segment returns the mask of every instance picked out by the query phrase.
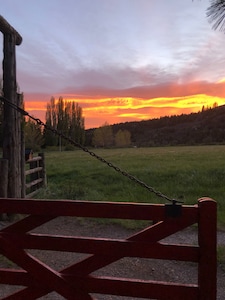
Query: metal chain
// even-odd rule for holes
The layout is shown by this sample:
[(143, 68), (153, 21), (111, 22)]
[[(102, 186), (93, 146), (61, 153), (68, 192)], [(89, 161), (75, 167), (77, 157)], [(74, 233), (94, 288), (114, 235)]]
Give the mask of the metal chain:
[(26, 111), (18, 106), (12, 103), (6, 98), (2, 96), (0, 96), (0, 100), (1, 100), (6, 103), (11, 107), (16, 110), (21, 114), (28, 117), (33, 120), (39, 125), (44, 127), (46, 129), (59, 136), (70, 143), (71, 144), (79, 148), (93, 157), (112, 168), (119, 173), (133, 181), (139, 185), (145, 188), (149, 191), (153, 193), (157, 196), (162, 198), (174, 204), (178, 203), (182, 203), (184, 202), (176, 199), (172, 199), (158, 191), (157, 191), (152, 187), (148, 185), (134, 176), (121, 169), (110, 162), (109, 162), (95, 153), (91, 151), (86, 147), (83, 146), (69, 137), (65, 135), (61, 132), (47, 125), (39, 119), (31, 115)]

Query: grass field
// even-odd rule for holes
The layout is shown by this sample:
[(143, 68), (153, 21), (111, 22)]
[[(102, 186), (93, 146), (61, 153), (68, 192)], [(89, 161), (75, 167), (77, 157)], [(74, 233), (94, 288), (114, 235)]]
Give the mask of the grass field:
[[(220, 146), (159, 147), (149, 148), (107, 149), (95, 149), (94, 152), (101, 157), (142, 181), (156, 190), (169, 197), (183, 200), (185, 204), (195, 204), (199, 198), (207, 196), (217, 201), (218, 205), (218, 226), (225, 229), (225, 146)], [(165, 199), (157, 197), (155, 194), (150, 192), (95, 158), (81, 150), (77, 150), (69, 152), (46, 152), (46, 162), (48, 185), (47, 189), (38, 196), (41, 198), (98, 200), (111, 201), (121, 201), (142, 202), (165, 203)]]

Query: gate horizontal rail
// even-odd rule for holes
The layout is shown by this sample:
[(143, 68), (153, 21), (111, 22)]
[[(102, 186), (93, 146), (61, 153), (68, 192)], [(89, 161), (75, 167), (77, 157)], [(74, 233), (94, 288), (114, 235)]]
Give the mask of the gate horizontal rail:
[[(175, 216), (170, 214), (166, 206), (161, 204), (106, 202), (94, 202), (70, 200), (44, 200), (22, 199), (0, 199), (0, 213), (26, 214), (23, 219), (4, 228), (0, 232), (0, 253), (18, 265), (22, 269), (0, 268), (0, 284), (25, 286), (13, 294), (1, 299), (36, 299), (54, 291), (67, 299), (94, 299), (92, 293), (154, 299), (187, 299), (216, 300), (216, 270), (217, 266), (216, 255), (216, 202), (208, 198), (200, 198), (197, 205), (181, 206), (181, 213)], [(134, 257), (195, 262), (198, 266), (198, 282), (194, 284), (187, 284), (137, 279), (97, 276), (92, 273), (124, 257)], [(125, 239), (116, 239), (93, 237), (84, 237), (44, 234), (31, 232), (35, 228), (60, 216), (67, 216), (95, 218), (109, 218), (143, 220), (152, 220), (153, 224)], [(90, 256), (59, 271), (53, 269), (29, 253), (29, 249), (84, 253)], [(161, 240), (194, 224), (198, 224), (198, 244), (194, 245), (165, 243)]]

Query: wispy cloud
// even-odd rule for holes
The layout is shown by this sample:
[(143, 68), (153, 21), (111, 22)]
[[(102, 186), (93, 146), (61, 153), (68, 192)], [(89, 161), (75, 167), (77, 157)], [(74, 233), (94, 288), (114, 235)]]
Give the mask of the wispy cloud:
[(46, 104), (52, 96), (75, 100), (83, 107), (87, 127), (101, 125), (107, 120), (111, 123), (143, 119), (172, 114), (187, 113), (200, 110), (202, 105), (207, 105), (216, 102), (220, 104), (224, 104), (224, 83), (220, 82), (225, 76), (225, 58), (223, 51), (225, 44), (224, 34), (212, 30), (207, 20), (205, 12), (210, 0), (201, 1), (179, 0), (159, 0), (155, 1), (143, 0), (85, 0), (79, 1), (69, 0), (65, 1), (61, 0), (29, 0), (8, 0), (1, 3), (1, 13), (20, 33), (23, 38), (23, 44), (17, 48), (17, 81), (25, 96), (25, 105), (33, 114), (37, 114), (44, 119)]

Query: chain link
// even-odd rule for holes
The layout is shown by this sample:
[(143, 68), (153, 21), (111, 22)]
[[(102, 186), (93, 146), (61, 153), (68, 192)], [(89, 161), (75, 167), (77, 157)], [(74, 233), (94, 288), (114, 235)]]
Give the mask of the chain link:
[(46, 129), (59, 136), (70, 143), (71, 144), (87, 153), (101, 162), (105, 164), (116, 171), (142, 187), (153, 193), (157, 196), (162, 198), (174, 204), (179, 203), (183, 203), (182, 201), (170, 198), (160, 192), (156, 190), (152, 187), (148, 185), (134, 176), (121, 169), (110, 162), (109, 162), (95, 153), (91, 151), (86, 147), (83, 146), (79, 143), (75, 141), (61, 132), (47, 125), (38, 118), (36, 118), (28, 113), (28, 112), (16, 105), (12, 103), (6, 98), (2, 96), (1, 95), (0, 100), (7, 104), (11, 107), (16, 110), (21, 114), (28, 117), (33, 120), (39, 125), (44, 127)]

